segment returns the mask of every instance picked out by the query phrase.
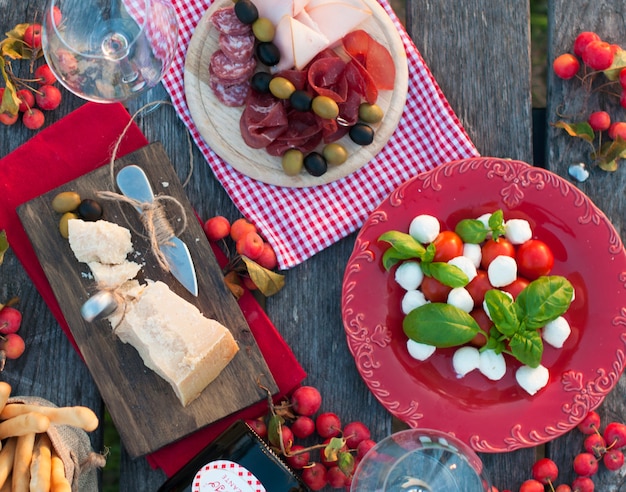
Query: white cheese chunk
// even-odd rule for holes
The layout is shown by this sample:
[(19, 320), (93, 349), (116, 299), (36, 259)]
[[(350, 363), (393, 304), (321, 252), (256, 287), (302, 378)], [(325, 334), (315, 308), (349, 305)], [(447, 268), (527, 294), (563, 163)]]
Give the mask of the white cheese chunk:
[(495, 287), (503, 287), (508, 285), (517, 279), (517, 264), (515, 259), (511, 257), (503, 255), (495, 257), (489, 265), (487, 271), (490, 284)]
[(133, 251), (130, 230), (102, 219), (94, 222), (84, 221), (80, 219), (70, 219), (68, 223), (68, 237), (70, 246), (77, 260), (84, 263), (97, 262), (104, 264), (120, 264), (125, 262), (128, 254)]
[(424, 275), (419, 262), (415, 261), (406, 261), (397, 267), (394, 277), (396, 282), (405, 290), (415, 290), (421, 285)]
[(469, 292), (463, 286), (458, 288), (453, 288), (448, 294), (447, 299), (447, 303), (456, 307), (468, 313), (472, 311), (474, 307), (474, 301)]
[(117, 313), (109, 319), (118, 337), (125, 343), (129, 343), (137, 350), (145, 365), (164, 379), (170, 384), (181, 403), (185, 406), (198, 397), (205, 388), (215, 379), (234, 357), (239, 348), (230, 331), (218, 322), (203, 316), (197, 308), (170, 290), (165, 283), (158, 281), (149, 283), (126, 293), (127, 301), (123, 315)]
[(417, 342), (411, 339), (408, 339), (407, 344), (407, 349), (411, 357), (417, 360), (423, 361), (427, 359), (435, 352), (436, 348), (435, 346), (430, 345)]
[(405, 293), (402, 299), (401, 303), (401, 307), (402, 311), (405, 315), (417, 308), (429, 302), (425, 297), (421, 290), (410, 290)]
[(89, 262), (88, 265), (94, 277), (100, 288), (114, 289), (135, 277), (141, 268), (141, 265), (130, 261), (126, 261), (116, 265), (107, 265), (97, 262)]
[(532, 231), (529, 222), (524, 219), (511, 219), (505, 222), (505, 236), (512, 244), (516, 245), (521, 244), (532, 238)]
[(474, 263), (474, 261), (466, 256), (458, 256), (453, 258), (448, 261), (448, 264), (453, 265), (459, 268), (468, 278), (468, 283), (472, 281), (477, 275), (477, 269)]
[(479, 267), (481, 262), (482, 256), (482, 250), (479, 244), (468, 243), (464, 243), (463, 248), (463, 256), (468, 258), (471, 260), (473, 265), (477, 268)]
[(549, 372), (547, 368), (541, 365), (535, 368), (523, 365), (516, 372), (516, 380), (523, 389), (532, 396), (536, 394), (541, 389), (546, 386), (549, 380)]
[(463, 346), (455, 351), (452, 362), (455, 371), (458, 377), (462, 377), (474, 370), (479, 368), (480, 362), (480, 352), (476, 347), (470, 346)]
[(411, 222), (409, 226), (409, 235), (419, 242), (422, 243), (431, 243), (436, 238), (440, 231), (440, 223), (436, 217), (427, 214), (423, 214), (415, 217)]
[(489, 379), (492, 380), (499, 380), (506, 374), (506, 362), (502, 353), (497, 354), (494, 350), (488, 349), (480, 352), (479, 367), (479, 371)]
[(542, 337), (547, 343), (556, 348), (562, 348), (565, 342), (571, 334), (571, 328), (567, 320), (564, 317), (560, 316), (559, 317), (545, 325), (542, 329)]

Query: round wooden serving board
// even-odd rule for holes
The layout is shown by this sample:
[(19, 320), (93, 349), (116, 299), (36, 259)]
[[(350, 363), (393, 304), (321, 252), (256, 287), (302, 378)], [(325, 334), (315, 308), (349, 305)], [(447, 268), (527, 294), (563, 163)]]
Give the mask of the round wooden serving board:
[(239, 122), (243, 107), (231, 108), (224, 105), (216, 98), (209, 86), (209, 60), (218, 45), (218, 32), (209, 20), (214, 11), (232, 4), (232, 0), (217, 0), (206, 12), (196, 28), (187, 51), (184, 80), (187, 103), (192, 117), (201, 135), (213, 150), (235, 169), (253, 179), (273, 185), (289, 187), (308, 187), (329, 183), (344, 177), (359, 169), (373, 158), (383, 147), (394, 132), (402, 115), (406, 101), (408, 85), (408, 68), (403, 43), (392, 21), (376, 0), (363, 0), (374, 14), (359, 27), (365, 30), (375, 39), (387, 47), (394, 59), (396, 70), (395, 86), (393, 91), (380, 91), (377, 103), (384, 111), (385, 117), (375, 128), (376, 132), (374, 142), (367, 146), (356, 145), (346, 136), (339, 140), (349, 151), (349, 157), (345, 163), (337, 166), (329, 166), (328, 171), (320, 177), (314, 177), (303, 171), (297, 176), (288, 176), (283, 172), (280, 158), (269, 155), (265, 150), (252, 149), (246, 145), (241, 136)]

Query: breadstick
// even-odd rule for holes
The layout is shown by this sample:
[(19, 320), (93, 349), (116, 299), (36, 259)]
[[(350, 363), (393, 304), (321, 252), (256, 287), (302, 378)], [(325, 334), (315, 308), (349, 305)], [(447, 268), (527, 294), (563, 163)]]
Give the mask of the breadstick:
[(11, 492), (12, 488), (12, 475), (8, 475), (10, 476), (8, 478), (0, 488), (0, 492)]
[(33, 433), (39, 433), (46, 432), (49, 426), (50, 422), (49, 418), (38, 413), (30, 412), (6, 420), (0, 423), (0, 440), (13, 436), (21, 436)]
[(92, 410), (84, 406), (64, 407), (52, 407), (28, 404), (14, 403), (5, 406), (0, 413), (0, 419), (8, 419), (25, 413), (32, 412), (39, 413), (48, 417), (51, 423), (62, 425), (68, 425), (81, 428), (86, 431), (91, 432), (97, 428), (99, 424), (98, 418)]
[(47, 433), (40, 434), (36, 444), (30, 468), (30, 492), (49, 492), (51, 485), (51, 443)]
[(9, 438), (0, 452), (0, 486), (2, 486), (7, 482), (10, 475), (13, 467), (17, 438)]
[(0, 410), (4, 408), (7, 402), (11, 392), (11, 386), (7, 383), (2, 381), (1, 383), (0, 381)]
[(71, 492), (71, 486), (65, 475), (65, 471), (63, 462), (57, 454), (53, 452), (51, 458), (51, 492)]
[(12, 492), (29, 492), (30, 478), (30, 466), (32, 462), (35, 438), (36, 437), (35, 433), (18, 436), (13, 465), (12, 480)]

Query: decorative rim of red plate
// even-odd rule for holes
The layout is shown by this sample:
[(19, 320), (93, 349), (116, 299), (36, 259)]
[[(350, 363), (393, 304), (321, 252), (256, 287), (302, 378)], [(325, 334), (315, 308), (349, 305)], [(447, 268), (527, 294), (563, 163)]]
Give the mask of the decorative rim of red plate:
[[(388, 411), (414, 428), (428, 427), (451, 433), (479, 452), (503, 452), (537, 445), (558, 437), (574, 427), (592, 410), (598, 407), (620, 378), (626, 357), (626, 254), (620, 236), (602, 211), (580, 190), (554, 173), (519, 161), (478, 157), (448, 163), (408, 180), (388, 196), (367, 219), (359, 233), (345, 271), (342, 292), (342, 316), (348, 345), (361, 376), (373, 394)], [(513, 374), (516, 361), (508, 360), (507, 375), (499, 382), (489, 381), (476, 370), (463, 378), (456, 377), (451, 364), (452, 349), (439, 350), (425, 362), (411, 360), (406, 351), (406, 337), (402, 331), (400, 303), (402, 290), (380, 263), (387, 244), (376, 241), (380, 234), (391, 229), (407, 231), (411, 219), (418, 214), (427, 213), (437, 216), (445, 228), (451, 229), (461, 218), (472, 218), (502, 208), (506, 218), (525, 218), (530, 221), (535, 235), (551, 247), (555, 255), (553, 274), (566, 276), (575, 287), (576, 296), (566, 316), (572, 326), (572, 334), (561, 350), (546, 346), (542, 362), (551, 371), (549, 384), (532, 397), (517, 385)]]

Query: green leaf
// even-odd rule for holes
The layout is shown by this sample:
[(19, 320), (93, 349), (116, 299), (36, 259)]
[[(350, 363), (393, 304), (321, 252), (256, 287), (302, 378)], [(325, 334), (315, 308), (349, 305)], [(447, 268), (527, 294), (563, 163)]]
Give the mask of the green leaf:
[(513, 336), (520, 329), (520, 322), (514, 301), (504, 292), (497, 289), (490, 289), (485, 294), (485, 300), (490, 316), (498, 331), (502, 334), (509, 338)]
[(507, 348), (505, 341), (500, 333), (494, 325), (490, 330), (489, 335), (487, 339), (487, 343), (480, 350), (485, 350), (490, 349), (499, 354), (503, 352)]
[(338, 455), (337, 465), (343, 473), (347, 476), (351, 476), (355, 468), (355, 459), (352, 453), (345, 451), (340, 451)]
[(2, 265), (4, 257), (4, 254), (8, 251), (9, 247), (8, 239), (7, 238), (6, 233), (3, 229), (1, 232), (0, 230), (0, 265)]
[(455, 231), (465, 243), (478, 244), (482, 243), (486, 239), (489, 229), (485, 227), (484, 223), (482, 221), (475, 219), (463, 219), (456, 224)]
[(559, 121), (554, 124), (555, 127), (563, 129), (571, 136), (580, 138), (590, 143), (592, 143), (595, 137), (594, 131), (591, 127), (588, 122), (572, 123), (567, 123), (563, 121)]
[(259, 290), (262, 294), (268, 297), (277, 293), (284, 287), (285, 281), (284, 276), (260, 266), (259, 264), (247, 257), (242, 255), (242, 259), (246, 267), (248, 274)]
[(479, 326), (472, 316), (457, 307), (443, 303), (428, 303), (411, 311), (403, 320), (403, 329), (405, 334), (414, 341), (442, 348), (462, 345), (471, 341), (480, 330)]
[(614, 57), (612, 65), (604, 71), (605, 76), (611, 81), (615, 81), (619, 79), (619, 74), (622, 68), (626, 67), (626, 51), (622, 49), (619, 49), (614, 53)]
[(273, 446), (280, 447), (281, 442), (279, 428), (285, 423), (285, 419), (279, 415), (271, 415), (268, 421), (268, 440)]
[(329, 442), (324, 448), (324, 455), (327, 460), (332, 461), (336, 461), (338, 458), (340, 450), (346, 445), (343, 439), (338, 437), (332, 437)]
[(397, 231), (389, 231), (379, 236), (379, 241), (388, 242), (396, 251), (402, 255), (406, 255), (406, 259), (411, 258), (417, 258), (421, 259), (425, 253), (425, 249), (423, 245), (408, 234)]
[(469, 283), (469, 279), (465, 273), (458, 267), (444, 262), (434, 262), (427, 264), (422, 262), (422, 267), (429, 265), (424, 269), (423, 267), (424, 274), (428, 275), (433, 277), (443, 284), (452, 288), (463, 287)]
[(492, 213), (488, 221), (488, 225), (492, 232), (492, 238), (495, 240), (500, 236), (504, 235), (505, 231), (504, 222), (504, 215), (501, 209)]
[(8, 113), (14, 115), (18, 114), (20, 101), (17, 95), (17, 91), (14, 85), (10, 80), (5, 68), (5, 62), (4, 58), (0, 57), (0, 71), (5, 83), (5, 88), (0, 106), (0, 113)]
[(530, 331), (524, 331), (514, 334), (510, 339), (509, 344), (512, 354), (522, 363), (534, 368), (540, 364), (543, 351), (543, 344), (541, 336), (537, 330), (532, 330)]
[(530, 331), (541, 327), (565, 313), (570, 306), (573, 295), (573, 287), (569, 281), (563, 277), (559, 276), (544, 276), (533, 281), (521, 291), (516, 300), (516, 302), (523, 313), (523, 317), (522, 322)]
[(597, 153), (591, 154), (597, 161), (599, 167), (604, 171), (613, 172), (617, 170), (618, 166), (618, 159), (622, 158), (626, 158), (626, 141), (619, 136), (616, 136), (616, 139), (611, 141), (605, 142), (601, 147)]
[(408, 259), (413, 258), (411, 255), (403, 254), (398, 251), (392, 247), (390, 247), (383, 253), (382, 262), (384, 267), (388, 272), (393, 266), (401, 261)]
[(425, 253), (422, 258), (423, 263), (424, 262), (432, 262), (436, 253), (436, 248), (434, 244), (430, 243), (426, 248)]

